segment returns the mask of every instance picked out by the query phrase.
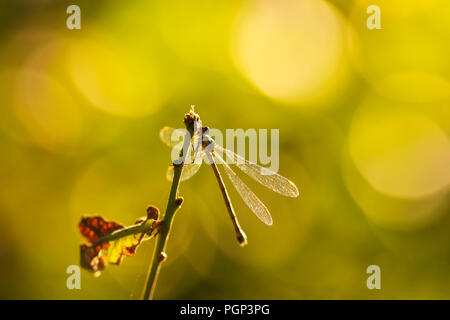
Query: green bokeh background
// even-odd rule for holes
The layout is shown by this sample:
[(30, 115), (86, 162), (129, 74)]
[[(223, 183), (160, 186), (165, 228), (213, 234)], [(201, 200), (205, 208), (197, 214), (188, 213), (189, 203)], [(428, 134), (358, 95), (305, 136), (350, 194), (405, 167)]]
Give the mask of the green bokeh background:
[[(147, 205), (154, 204), (164, 211), (171, 186), (164, 176), (170, 161), (170, 150), (159, 139), (159, 130), (165, 125), (181, 128), (183, 115), (193, 103), (205, 124), (221, 130), (229, 128), (280, 128), (279, 173), (294, 181), (300, 189), (300, 198), (285, 198), (242, 177), (270, 209), (275, 223), (270, 228), (258, 220), (229, 185), (233, 203), (250, 243), (245, 249), (238, 246), (211, 168), (204, 166), (195, 177), (181, 185), (180, 193), (186, 201), (176, 217), (155, 299), (450, 299), (450, 155), (450, 21), (450, 4), (447, 0), (417, 1), (312, 1), (81, 1), (0, 1), (0, 299), (139, 299), (155, 242), (146, 241), (132, 258), (126, 258), (120, 267), (110, 266), (97, 278), (82, 270), (81, 290), (66, 289), (67, 267), (79, 263), (79, 244), (83, 241), (76, 227), (82, 214), (98, 214), (127, 225), (144, 215)], [(66, 29), (66, 7), (72, 3), (81, 6), (81, 30)], [(375, 264), (381, 267), (381, 290), (366, 289), (366, 267)], [(381, 30), (368, 30), (366, 7), (377, 3), (381, 10)]]

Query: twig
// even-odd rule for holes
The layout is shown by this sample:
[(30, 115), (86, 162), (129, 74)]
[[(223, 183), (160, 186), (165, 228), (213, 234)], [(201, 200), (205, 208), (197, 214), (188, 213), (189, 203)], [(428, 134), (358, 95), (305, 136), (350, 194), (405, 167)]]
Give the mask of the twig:
[(135, 234), (146, 233), (151, 231), (154, 229), (153, 224), (154, 224), (154, 220), (150, 219), (151, 220), (148, 220), (143, 223), (136, 224), (116, 231), (99, 239), (97, 242), (93, 243), (92, 247), (102, 243), (108, 242), (112, 241), (125, 237)]
[(181, 163), (177, 164), (174, 164), (174, 174), (166, 212), (162, 218), (163, 224), (162, 229), (159, 236), (157, 237), (151, 263), (149, 267), (145, 288), (143, 294), (143, 299), (146, 300), (152, 299), (154, 294), (155, 289), (162, 263), (167, 257), (165, 251), (175, 215), (175, 214), (180, 207), (183, 201), (183, 198), (177, 196), (185, 159), (187, 152), (189, 149), (191, 135), (187, 132), (184, 140), (184, 144), (181, 157)]

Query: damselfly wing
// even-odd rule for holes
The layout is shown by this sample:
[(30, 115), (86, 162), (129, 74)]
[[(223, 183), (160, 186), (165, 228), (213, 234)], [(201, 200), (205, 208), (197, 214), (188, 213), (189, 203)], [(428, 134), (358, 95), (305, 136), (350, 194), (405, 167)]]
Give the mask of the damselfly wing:
[(227, 155), (231, 159), (233, 159), (232, 163), (236, 165), (239, 169), (258, 182), (262, 185), (284, 196), (293, 197), (298, 197), (299, 192), (296, 186), (293, 182), (286, 178), (274, 172), (269, 169), (262, 167), (250, 161), (249, 161), (237, 154), (216, 144), (213, 148), (220, 152)]
[[(193, 136), (191, 140), (190, 148), (187, 155), (186, 154), (185, 162), (181, 178), (181, 181), (184, 181), (190, 178), (197, 173), (200, 167), (203, 156), (203, 151), (201, 147), (202, 137), (201, 132), (196, 131)], [(186, 133), (186, 129), (176, 129), (166, 126), (161, 129), (160, 133), (160, 137), (163, 142), (168, 146), (173, 148), (172, 153), (173, 158), (178, 158), (183, 147), (183, 141)], [(172, 181), (174, 173), (173, 171), (174, 167), (172, 165), (167, 168), (166, 176), (167, 180)]]
[(270, 213), (266, 206), (262, 202), (250, 189), (237, 175), (230, 167), (218, 154), (214, 153), (214, 157), (217, 164), (222, 164), (226, 174), (239, 194), (248, 206), (256, 215), (263, 222), (268, 225), (272, 225), (273, 221)]
[[(222, 165), (226, 174), (239, 194), (248, 206), (262, 222), (271, 226), (273, 222), (270, 212), (262, 202), (237, 175), (220, 155), (221, 154), (232, 164), (236, 165), (239, 169), (262, 185), (284, 196), (293, 197), (297, 197), (299, 193), (295, 184), (288, 179), (270, 170), (248, 160), (233, 152), (218, 145), (208, 136), (201, 133), (195, 134), (191, 142), (192, 148), (191, 163), (186, 159), (181, 180), (187, 180), (198, 172), (204, 156), (209, 152), (212, 156), (208, 160)], [(164, 143), (170, 146), (179, 146), (179, 150), (174, 151), (177, 152), (181, 151), (183, 134), (170, 127), (165, 127), (160, 131), (160, 136)], [(210, 140), (214, 147), (205, 152), (205, 148), (197, 148), (204, 140)], [(168, 170), (166, 175), (169, 180), (173, 180), (173, 165)]]

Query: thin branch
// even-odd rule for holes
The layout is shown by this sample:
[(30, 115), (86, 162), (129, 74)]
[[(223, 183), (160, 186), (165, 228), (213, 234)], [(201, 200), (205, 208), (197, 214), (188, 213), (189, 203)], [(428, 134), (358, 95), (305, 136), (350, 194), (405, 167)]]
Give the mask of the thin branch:
[(143, 299), (146, 300), (152, 299), (154, 294), (160, 270), (163, 262), (167, 256), (165, 252), (169, 236), (172, 226), (175, 214), (180, 207), (183, 201), (183, 197), (178, 197), (178, 189), (181, 179), (185, 158), (190, 145), (190, 134), (188, 130), (184, 139), (184, 144), (181, 157), (181, 164), (174, 164), (174, 174), (166, 212), (162, 218), (163, 224), (162, 229), (159, 236), (157, 237), (151, 263), (149, 267), (145, 288), (143, 294)]
[(112, 233), (101, 238), (92, 245), (93, 246), (103, 243), (112, 241), (128, 236), (135, 234), (145, 233), (149, 232), (153, 230), (153, 226), (154, 220), (149, 219), (141, 223), (129, 226), (118, 230)]

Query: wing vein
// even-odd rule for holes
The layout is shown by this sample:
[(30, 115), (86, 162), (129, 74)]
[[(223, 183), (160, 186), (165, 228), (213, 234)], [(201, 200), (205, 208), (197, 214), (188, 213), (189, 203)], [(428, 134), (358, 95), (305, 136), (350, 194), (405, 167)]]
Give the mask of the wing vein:
[(249, 176), (264, 186), (282, 195), (290, 197), (296, 197), (299, 195), (299, 191), (294, 183), (288, 179), (266, 168), (260, 166), (254, 163), (249, 161), (229, 150), (222, 147), (218, 145), (215, 145), (215, 149), (226, 154), (228, 159), (232, 159), (234, 164), (241, 170)]
[(224, 169), (228, 177), (239, 194), (247, 205), (255, 214), (261, 221), (268, 225), (272, 225), (273, 221), (270, 213), (266, 206), (262, 202), (250, 189), (236, 174), (229, 166), (219, 155), (215, 154), (216, 162), (219, 164), (223, 164)]

